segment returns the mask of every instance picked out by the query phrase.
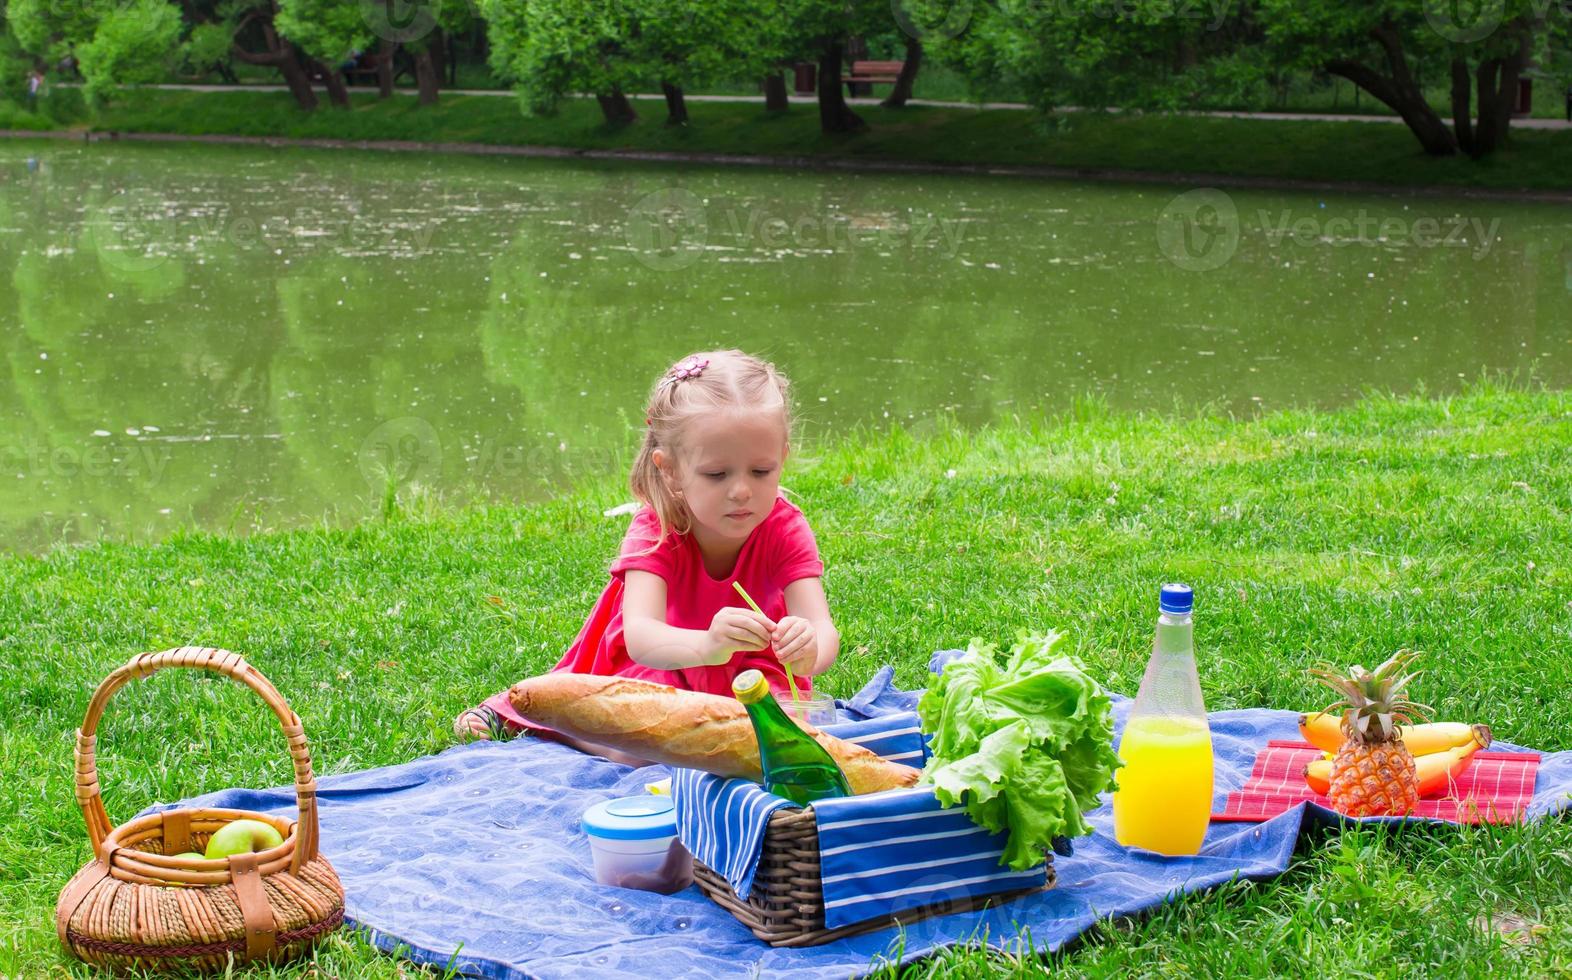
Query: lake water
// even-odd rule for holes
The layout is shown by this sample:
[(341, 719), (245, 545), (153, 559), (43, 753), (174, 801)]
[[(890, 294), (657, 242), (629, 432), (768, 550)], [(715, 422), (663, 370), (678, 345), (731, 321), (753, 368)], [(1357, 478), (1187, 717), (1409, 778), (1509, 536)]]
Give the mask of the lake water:
[(458, 499), (534, 499), (589, 473), (625, 470), (648, 386), (673, 359), (693, 349), (733, 345), (772, 357), (793, 380), (806, 444), (860, 424), (925, 426), (943, 412), (970, 426), (1008, 415), (1057, 412), (1090, 395), (1120, 410), (1166, 410), (1210, 401), (1242, 414), (1294, 405), (1337, 406), (1367, 389), (1449, 391), (1489, 370), (1572, 384), (1572, 209), (1490, 201), (1269, 193), (941, 176), (881, 176), (559, 163), (517, 159), (11, 141), (0, 144), (0, 337), (6, 365), (0, 404), (0, 545), (21, 549), (100, 536), (153, 540), (177, 526), (240, 530), (359, 519), (377, 510), (388, 476)]

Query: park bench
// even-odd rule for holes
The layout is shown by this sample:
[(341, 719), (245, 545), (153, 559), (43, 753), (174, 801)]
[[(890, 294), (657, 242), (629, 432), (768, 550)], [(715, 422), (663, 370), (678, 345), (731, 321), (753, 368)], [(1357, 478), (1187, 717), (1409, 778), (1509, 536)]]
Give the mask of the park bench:
[(854, 60), (851, 65), (851, 73), (843, 77), (843, 81), (849, 85), (862, 83), (873, 84), (895, 84), (904, 65), (904, 61), (888, 61)]
[[(340, 69), (347, 85), (354, 85), (356, 79), (365, 79), (372, 84), (376, 84), (378, 69), (384, 56), (379, 52), (368, 52), (361, 54), (353, 66)], [(408, 75), (412, 79), (414, 74), (412, 61), (407, 58), (400, 58), (395, 55), (393, 59), (394, 78), (395, 83), (403, 76)]]

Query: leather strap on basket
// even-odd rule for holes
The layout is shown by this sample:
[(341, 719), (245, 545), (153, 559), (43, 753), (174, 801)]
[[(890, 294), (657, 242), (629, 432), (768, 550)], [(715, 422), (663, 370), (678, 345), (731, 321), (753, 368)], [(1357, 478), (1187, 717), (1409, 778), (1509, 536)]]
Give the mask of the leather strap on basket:
[(277, 942), (277, 928), (275, 918), (264, 889), (258, 867), (257, 857), (254, 851), (230, 856), (228, 860), (235, 893), (244, 924), (247, 959), (258, 959), (273, 951)]
[(191, 835), (191, 810), (182, 808), (176, 810), (166, 811), (161, 814), (161, 836), (166, 854), (178, 854), (192, 850)]
[(75, 754), (76, 794), (95, 853), (104, 861), (103, 842), (113, 828), (104, 808), (96, 765), (96, 730), (110, 698), (124, 685), (163, 669), (176, 667), (216, 671), (254, 690), (275, 713), (286, 736), (294, 767), (299, 821), (292, 871), (297, 874), (317, 856), (319, 839), (315, 781), (307, 742), (299, 719), (268, 679), (236, 653), (216, 648), (184, 647), (156, 653), (140, 653), (105, 678), (94, 694), (77, 737)]

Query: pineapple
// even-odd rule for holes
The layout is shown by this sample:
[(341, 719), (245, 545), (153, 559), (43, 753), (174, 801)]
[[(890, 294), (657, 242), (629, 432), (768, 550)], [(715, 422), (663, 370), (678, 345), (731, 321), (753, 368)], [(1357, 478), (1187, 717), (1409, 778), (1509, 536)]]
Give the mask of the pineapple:
[(1332, 762), (1329, 798), (1336, 811), (1354, 817), (1407, 814), (1420, 799), (1414, 758), (1400, 737), (1400, 726), (1422, 719), (1431, 709), (1407, 700), (1403, 690), (1418, 674), (1400, 676), (1417, 654), (1405, 648), (1371, 673), (1355, 664), (1346, 676), (1325, 668), (1310, 671), (1322, 683), (1337, 691), (1342, 699), (1325, 710), (1329, 713), (1345, 708), (1341, 725), (1345, 739)]

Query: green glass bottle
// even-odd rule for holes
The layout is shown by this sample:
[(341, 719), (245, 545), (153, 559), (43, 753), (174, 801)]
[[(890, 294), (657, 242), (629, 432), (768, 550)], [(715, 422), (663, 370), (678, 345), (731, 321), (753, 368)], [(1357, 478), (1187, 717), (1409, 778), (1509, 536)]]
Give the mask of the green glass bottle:
[(771, 693), (767, 682), (759, 670), (747, 670), (737, 676), (732, 683), (733, 692), (747, 710), (759, 742), (763, 784), (766, 790), (803, 806), (814, 801), (851, 795), (845, 776), (827, 751), (788, 717)]

